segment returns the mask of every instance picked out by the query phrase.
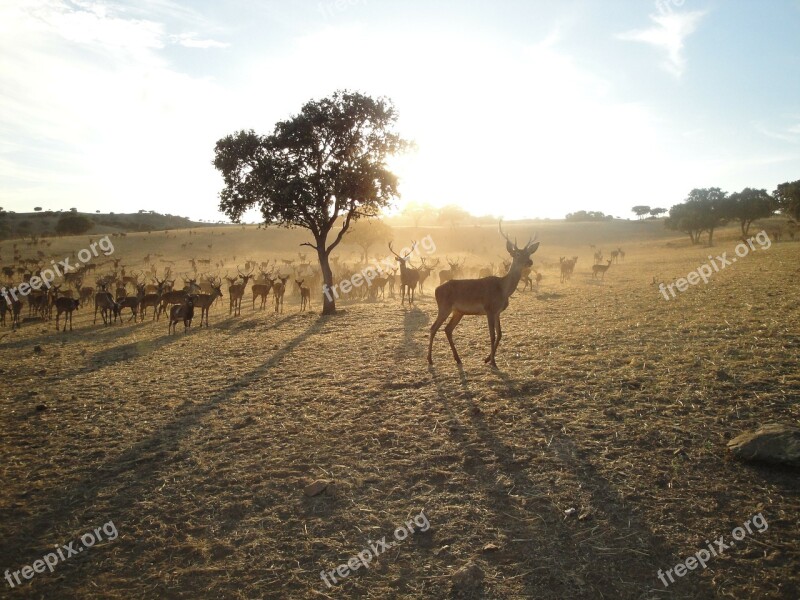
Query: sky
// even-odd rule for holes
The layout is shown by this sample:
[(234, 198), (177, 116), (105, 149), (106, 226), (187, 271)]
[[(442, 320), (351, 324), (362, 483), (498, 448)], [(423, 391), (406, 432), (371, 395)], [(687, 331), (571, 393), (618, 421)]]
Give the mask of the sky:
[(456, 204), (475, 214), (520, 218), (558, 218), (578, 210), (595, 210), (631, 219), (630, 207), (640, 204), (668, 208), (684, 200), (691, 188), (715, 186), (733, 192), (749, 186), (773, 191), (780, 182), (800, 180), (800, 0), (557, 0), (452, 1), (330, 0), (122, 1), (0, 0), (0, 206), (25, 213), (37, 206), (53, 210), (134, 212), (141, 209), (213, 221), (228, 219), (217, 210), (223, 180), (212, 164), (215, 141), (242, 128), (268, 135), (276, 123), (297, 113), (305, 102), (345, 89), (391, 98), (399, 114), (398, 132), (417, 143), (415, 152), (391, 159), (390, 167), (400, 176), (399, 210), (405, 203)]

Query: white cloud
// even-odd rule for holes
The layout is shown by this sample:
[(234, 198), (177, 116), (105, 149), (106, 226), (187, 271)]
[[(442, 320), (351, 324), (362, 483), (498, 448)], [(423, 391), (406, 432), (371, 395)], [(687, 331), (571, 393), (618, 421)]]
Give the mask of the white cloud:
[(645, 29), (629, 31), (618, 35), (618, 39), (645, 43), (653, 46), (666, 53), (666, 58), (661, 66), (676, 77), (680, 77), (686, 68), (686, 60), (684, 54), (684, 43), (687, 37), (695, 31), (700, 21), (706, 15), (706, 11), (677, 12), (669, 11), (663, 11), (659, 14), (649, 16), (656, 26)]
[(198, 48), (202, 49), (209, 48), (225, 48), (230, 46), (230, 44), (210, 39), (198, 39), (198, 34), (194, 32), (189, 32), (170, 36), (170, 41), (179, 45), (190, 48)]

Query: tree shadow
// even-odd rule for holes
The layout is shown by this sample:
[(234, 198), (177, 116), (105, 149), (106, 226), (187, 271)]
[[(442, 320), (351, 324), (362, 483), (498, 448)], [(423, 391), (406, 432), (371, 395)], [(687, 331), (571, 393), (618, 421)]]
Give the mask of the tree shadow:
[[(171, 454), (179, 451), (182, 441), (201, 424), (203, 418), (228, 400), (241, 389), (261, 383), (265, 375), (298, 346), (323, 328), (327, 320), (320, 317), (251, 372), (237, 379), (228, 386), (212, 394), (202, 404), (189, 400), (175, 410), (177, 417), (114, 458), (110, 459), (67, 489), (49, 489), (42, 503), (52, 508), (25, 521), (20, 521), (13, 537), (0, 540), (0, 557), (15, 557), (13, 562), (29, 562), (41, 556), (41, 549), (50, 544), (49, 534), (53, 523), (72, 523), (80, 511), (92, 507), (104, 494), (114, 494), (115, 515), (122, 515), (133, 510), (135, 504), (153, 492), (160, 467), (165, 464)], [(135, 483), (126, 486), (123, 494), (113, 491), (124, 475)], [(89, 569), (73, 573), (71, 577), (85, 578), (90, 576)]]

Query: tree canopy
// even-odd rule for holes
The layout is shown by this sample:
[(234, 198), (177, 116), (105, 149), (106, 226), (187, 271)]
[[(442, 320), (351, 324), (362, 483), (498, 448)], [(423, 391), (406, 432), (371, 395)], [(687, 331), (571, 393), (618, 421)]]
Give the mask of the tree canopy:
[[(353, 221), (363, 217), (373, 217), (399, 195), (397, 178), (386, 166), (386, 158), (406, 149), (410, 145), (394, 129), (397, 118), (396, 110), (390, 100), (347, 91), (337, 91), (330, 97), (307, 102), (293, 118), (277, 123), (272, 134), (263, 137), (252, 130), (238, 131), (217, 141), (213, 163), (223, 176), (224, 187), (220, 193), (220, 210), (237, 223), (247, 209), (258, 206), (266, 224), (298, 226), (311, 231), (315, 243), (304, 243), (317, 251), (325, 285), (330, 289), (333, 284), (328, 255), (341, 241)], [(323, 297), (323, 314), (335, 313), (335, 300), (328, 292)], [(337, 221), (342, 225), (330, 243), (328, 237)]]
[(85, 233), (93, 226), (93, 221), (86, 216), (75, 212), (62, 213), (55, 227), (55, 231), (60, 235), (77, 235)]
[(796, 222), (800, 222), (800, 180), (792, 182), (787, 182), (779, 185), (773, 193), (778, 206), (782, 212)]
[(651, 208), (650, 206), (640, 205), (632, 207), (631, 211), (635, 213), (640, 219), (642, 218), (650, 212)]
[(739, 221), (743, 237), (748, 235), (749, 228), (753, 221), (771, 216), (776, 208), (775, 202), (772, 196), (763, 189), (746, 188), (740, 192), (735, 192), (728, 197), (729, 204), (728, 209), (729, 216)]
[(693, 244), (698, 244), (701, 233), (708, 232), (708, 244), (713, 245), (713, 234), (715, 229), (726, 222), (730, 215), (729, 205), (727, 201), (727, 193), (718, 188), (701, 188), (692, 190), (684, 203), (672, 207), (669, 212), (669, 217), (665, 223), (668, 228), (688, 234)]

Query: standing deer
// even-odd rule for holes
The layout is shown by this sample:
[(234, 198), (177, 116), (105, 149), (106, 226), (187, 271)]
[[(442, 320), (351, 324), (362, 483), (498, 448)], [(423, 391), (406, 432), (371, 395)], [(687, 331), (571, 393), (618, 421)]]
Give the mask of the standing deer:
[(404, 303), (407, 290), (409, 297), (409, 304), (413, 304), (414, 298), (414, 293), (419, 281), (420, 274), (418, 270), (408, 266), (409, 257), (412, 253), (418, 242), (413, 241), (412, 246), (410, 251), (403, 257), (394, 252), (391, 241), (389, 244), (389, 249), (395, 256), (400, 268), (401, 290), (401, 307)]
[(237, 270), (242, 281), (238, 283), (231, 283), (231, 278), (226, 278), (229, 282), (229, 287), (230, 305), (229, 314), (233, 313), (236, 316), (240, 315), (241, 309), (241, 304), (248, 281), (253, 277), (252, 272), (252, 268), (245, 276), (237, 267)]
[(69, 320), (70, 331), (73, 331), (72, 322), (72, 313), (80, 306), (80, 300), (66, 297), (61, 297), (55, 299), (55, 307), (57, 312), (56, 321), (56, 331), (59, 331), (59, 320), (62, 313), (66, 313), (65, 318), (63, 331), (66, 331), (67, 323)]
[(175, 333), (177, 323), (183, 321), (185, 329), (184, 328), (184, 333), (188, 333), (188, 329), (191, 325), (194, 314), (194, 303), (196, 296), (191, 294), (187, 295), (183, 303), (173, 306), (170, 311), (170, 318), (168, 328), (168, 332)]
[[(143, 320), (146, 314), (146, 309), (149, 307), (153, 307), (153, 320), (155, 320), (158, 312), (165, 286), (167, 280), (160, 280), (155, 276), (156, 285), (155, 286), (155, 291), (146, 293), (139, 303), (140, 315), (140, 320)], [(151, 286), (146, 286), (145, 291), (152, 289)]]
[(295, 280), (295, 282), (298, 286), (300, 292), (301, 298), (301, 306), (300, 311), (302, 312), (308, 308), (310, 308), (310, 289), (307, 287), (303, 287), (304, 280), (299, 281)]
[(137, 293), (132, 296), (126, 296), (119, 302), (120, 310), (126, 308), (130, 308), (132, 313), (128, 320), (129, 323), (132, 320), (136, 321), (141, 312), (140, 306), (145, 296), (145, 289), (146, 285), (136, 283), (136, 289)]
[(457, 259), (455, 263), (447, 259), (450, 269), (443, 270), (439, 272), (440, 284), (446, 283), (448, 281), (455, 279), (460, 273), (462, 266)]
[(598, 273), (602, 273), (602, 278), (604, 281), (604, 276), (606, 272), (609, 268), (613, 260), (609, 259), (606, 265), (596, 264), (598, 265), (593, 265), (592, 269), (593, 273), (593, 278), (596, 278)]
[(461, 361), (453, 341), (452, 334), (464, 315), (487, 315), (490, 337), (490, 352), (484, 361), (496, 369), (495, 355), (502, 336), (500, 321), (500, 313), (508, 307), (510, 297), (517, 288), (524, 268), (534, 266), (530, 256), (539, 248), (539, 242), (535, 242), (535, 236), (521, 250), (509, 239), (500, 226), (500, 232), (507, 241), (506, 249), (513, 259), (507, 274), (502, 277), (493, 276), (480, 279), (452, 280), (437, 287), (435, 293), (439, 313), (430, 330), (428, 361), (432, 365), (432, 348), (435, 334), (448, 317), (453, 316), (444, 329), (456, 363), (460, 365)]
[(594, 260), (595, 264), (600, 264), (603, 260), (603, 256), (602, 251), (598, 249), (594, 254)]
[(104, 288), (95, 294), (95, 310), (93, 323), (96, 324), (97, 311), (100, 310), (105, 325), (111, 324), (111, 317), (113, 316), (116, 323), (116, 318), (119, 314), (119, 304), (115, 301), (110, 292), (107, 292)]
[(619, 257), (619, 250), (612, 250), (610, 254), (611, 258), (611, 259), (614, 263), (618, 263)]
[(223, 296), (221, 291), (222, 283), (221, 281), (215, 281), (211, 283), (212, 292), (209, 294), (198, 294), (194, 300), (194, 306), (201, 309), (200, 327), (203, 327), (204, 316), (206, 327), (208, 327), (208, 318), (209, 310), (211, 306), (217, 298), (222, 298)]
[(260, 309), (264, 310), (267, 300), (268, 294), (272, 287), (272, 280), (270, 280), (266, 272), (259, 270), (263, 280), (258, 282), (254, 282), (252, 286), (253, 300), (253, 310), (255, 310), (255, 303), (257, 298), (261, 297)]
[(421, 257), (422, 266), (418, 269), (419, 275), (419, 290), (421, 295), (425, 294), (424, 293), (423, 285), (426, 280), (430, 275), (435, 268), (438, 267), (439, 259), (437, 258), (435, 263), (430, 265), (426, 264), (426, 259)]
[(277, 280), (273, 280), (273, 292), (275, 304), (275, 312), (283, 313), (283, 301), (286, 288), (286, 283), (290, 276), (282, 277), (278, 274)]

